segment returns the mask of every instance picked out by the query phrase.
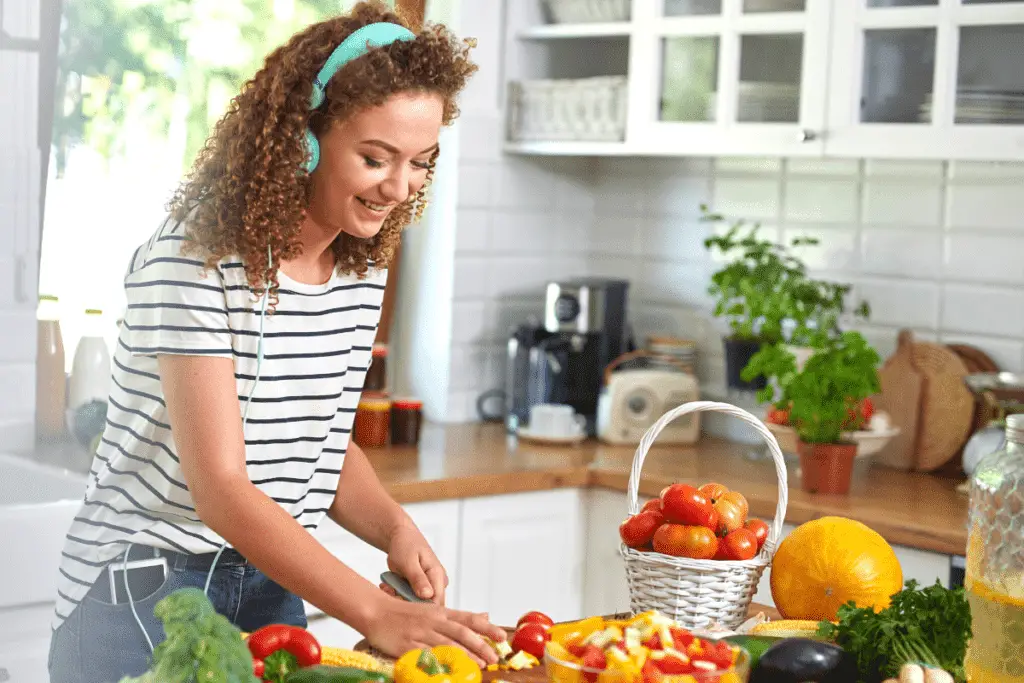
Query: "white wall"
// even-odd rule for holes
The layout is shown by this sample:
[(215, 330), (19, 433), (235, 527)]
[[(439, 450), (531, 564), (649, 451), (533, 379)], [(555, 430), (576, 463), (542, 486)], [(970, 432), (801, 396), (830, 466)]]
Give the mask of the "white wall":
[(0, 38), (0, 451), (30, 449), (34, 439), (36, 325), (35, 321), (39, 243), (41, 158), (39, 143), (40, 3), (36, 0), (1, 3), (0, 23), (7, 38)]

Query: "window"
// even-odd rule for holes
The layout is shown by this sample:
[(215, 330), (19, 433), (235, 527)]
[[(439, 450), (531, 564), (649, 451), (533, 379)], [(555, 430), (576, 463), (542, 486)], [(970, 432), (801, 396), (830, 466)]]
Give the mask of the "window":
[(133, 250), (159, 225), (167, 203), (212, 128), (243, 83), (260, 67), (267, 52), (303, 27), (349, 8), (355, 0), (65, 0), (61, 29), (51, 155), (46, 193), (40, 271), (40, 293), (59, 296), (66, 358), (69, 371), (88, 308), (102, 308), (112, 350), (124, 305), (123, 276)]

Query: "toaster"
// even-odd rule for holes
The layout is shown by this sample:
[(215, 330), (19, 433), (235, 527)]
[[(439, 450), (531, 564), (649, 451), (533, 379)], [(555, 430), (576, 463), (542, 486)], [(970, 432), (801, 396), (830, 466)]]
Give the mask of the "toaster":
[[(636, 445), (654, 423), (666, 413), (684, 403), (699, 400), (699, 387), (697, 379), (691, 374), (673, 370), (650, 368), (620, 370), (609, 375), (598, 401), (597, 436), (603, 442), (619, 445)], [(700, 435), (700, 413), (680, 416), (664, 427), (655, 440), (656, 444), (688, 445), (696, 442)]]

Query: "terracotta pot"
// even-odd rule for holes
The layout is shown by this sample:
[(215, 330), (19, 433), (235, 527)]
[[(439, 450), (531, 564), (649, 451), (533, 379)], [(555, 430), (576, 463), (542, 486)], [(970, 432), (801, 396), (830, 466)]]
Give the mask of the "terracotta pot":
[(798, 440), (797, 449), (800, 461), (802, 490), (812, 493), (846, 494), (849, 492), (857, 446), (853, 443), (808, 444)]

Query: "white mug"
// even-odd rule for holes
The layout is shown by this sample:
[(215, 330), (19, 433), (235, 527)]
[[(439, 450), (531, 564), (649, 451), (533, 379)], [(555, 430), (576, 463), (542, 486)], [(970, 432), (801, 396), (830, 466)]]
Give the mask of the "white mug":
[(558, 438), (576, 436), (583, 432), (585, 424), (585, 417), (576, 414), (572, 406), (561, 404), (537, 404), (530, 408), (529, 430), (532, 435), (537, 436)]

